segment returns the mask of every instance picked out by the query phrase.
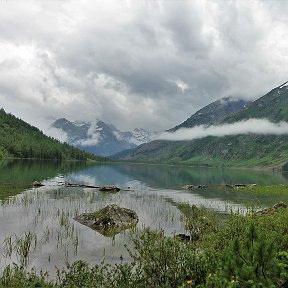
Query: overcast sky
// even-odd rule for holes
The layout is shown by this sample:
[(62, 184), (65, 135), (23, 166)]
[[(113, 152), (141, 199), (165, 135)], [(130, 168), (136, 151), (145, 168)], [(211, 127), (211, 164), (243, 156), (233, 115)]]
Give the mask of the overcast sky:
[(182, 122), (200, 108), (219, 98), (226, 96), (234, 96), (255, 99), (288, 80), (288, 1), (208, 0), (172, 1), (110, 0), (37, 0), (0, 0), (0, 105), (7, 111), (42, 129), (58, 117), (66, 117), (72, 120), (92, 120), (98, 118), (110, 123), (123, 130), (140, 127), (152, 130), (168, 129)]

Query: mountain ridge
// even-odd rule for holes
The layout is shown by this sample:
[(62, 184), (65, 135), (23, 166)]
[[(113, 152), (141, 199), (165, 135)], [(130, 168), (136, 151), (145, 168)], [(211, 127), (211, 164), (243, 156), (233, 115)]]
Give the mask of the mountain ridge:
[(108, 156), (124, 150), (130, 149), (147, 142), (151, 141), (157, 134), (157, 132), (149, 132), (141, 128), (136, 128), (132, 131), (119, 131), (116, 127), (101, 120), (97, 120), (88, 122), (74, 121), (75, 122), (70, 121), (65, 118), (60, 118), (52, 123), (51, 127), (58, 129), (67, 135), (67, 142), (72, 145), (91, 153), (103, 156)]
[[(222, 166), (281, 166), (288, 162), (288, 135), (267, 135), (245, 134), (218, 137), (214, 136), (208, 136), (198, 139), (183, 141), (169, 141), (157, 140), (140, 146), (129, 151), (124, 151), (118, 155), (114, 155), (113, 159), (133, 161), (143, 161), (157, 163), (179, 163), (195, 165)], [(264, 118), (276, 123), (283, 121), (288, 121), (288, 82), (285, 82), (254, 101), (242, 109), (235, 113), (230, 113), (217, 124), (221, 125), (229, 123), (231, 124), (253, 118)], [(193, 119), (193, 116), (200, 110), (187, 119)], [(202, 108), (207, 108), (212, 103)], [(214, 125), (211, 121), (210, 125)]]
[(224, 97), (213, 102), (204, 107), (197, 111), (190, 117), (180, 124), (166, 131), (169, 132), (174, 132), (182, 128), (190, 128), (195, 126), (204, 125), (215, 125), (220, 123), (224, 120), (227, 115), (231, 113), (235, 113), (247, 107), (251, 102), (251, 101), (229, 97)]
[(274, 88), (263, 96), (250, 103), (247, 107), (238, 113), (229, 116), (224, 119), (223, 123), (233, 123), (238, 121), (247, 119), (252, 118), (265, 118), (275, 123), (282, 121), (288, 122), (288, 89), (287, 82)]

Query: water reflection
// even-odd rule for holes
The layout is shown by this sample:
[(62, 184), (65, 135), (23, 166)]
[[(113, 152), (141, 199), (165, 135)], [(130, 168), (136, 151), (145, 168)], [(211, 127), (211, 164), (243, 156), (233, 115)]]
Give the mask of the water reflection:
[[(265, 206), (273, 204), (279, 201), (288, 201), (288, 196), (274, 194), (274, 195), (262, 193), (255, 193), (252, 189), (250, 193), (228, 189), (215, 189), (215, 185), (235, 184), (236, 183), (264, 185), (287, 184), (288, 180), (287, 174), (283, 174), (269, 171), (256, 171), (243, 169), (204, 168), (181, 166), (157, 165), (129, 164), (111, 164), (111, 165), (92, 167), (81, 171), (81, 173), (72, 173), (66, 178), (70, 181), (76, 181), (77, 183), (97, 185), (114, 184), (122, 188), (132, 187), (137, 190), (147, 192), (148, 188), (156, 190), (153, 193), (176, 202), (187, 202), (193, 204), (199, 203), (214, 208), (221, 211), (226, 210), (225, 206), (252, 205)], [(208, 189), (189, 191), (181, 189), (185, 184), (205, 184)], [(217, 204), (212, 202), (217, 200)]]
[[(248, 193), (227, 189), (216, 189), (214, 185), (229, 183), (255, 183), (260, 185), (287, 184), (287, 175), (283, 174), (245, 170), (201, 168), (178, 166), (127, 164), (88, 165), (80, 162), (67, 162), (61, 163), (41, 161), (26, 161), (0, 161), (0, 195), (6, 201), (1, 201), (0, 235), (1, 253), (7, 257), (1, 258), (0, 264), (19, 263), (21, 256), (13, 247), (11, 255), (7, 254), (8, 248), (4, 239), (11, 239), (11, 243), (15, 243), (29, 233), (37, 240), (29, 255), (28, 267), (36, 266), (55, 273), (55, 266), (62, 267), (66, 261), (71, 262), (82, 258), (92, 264), (99, 263), (104, 258), (109, 262), (129, 261), (129, 255), (124, 247), (131, 244), (130, 234), (134, 232), (128, 229), (116, 235), (114, 239), (108, 238), (73, 220), (76, 215), (97, 211), (110, 204), (116, 204), (121, 207), (134, 210), (139, 218), (137, 229), (147, 227), (164, 229), (167, 235), (185, 232), (180, 219), (181, 213), (178, 208), (179, 203), (186, 202), (211, 208), (221, 212), (245, 209), (245, 204), (269, 205), (279, 201), (287, 202), (288, 196), (265, 194), (258, 195), (252, 191)], [(66, 181), (71, 183), (86, 184), (98, 186), (107, 185), (115, 185), (123, 189), (117, 193), (102, 192), (94, 188), (68, 187), (60, 185)], [(187, 184), (207, 184), (207, 189), (188, 191), (180, 188)], [(38, 188), (29, 188), (34, 180), (43, 181), (46, 186)], [(122, 190), (130, 186), (131, 190)]]
[(153, 187), (170, 188), (178, 188), (188, 184), (211, 184), (213, 185), (224, 184), (245, 183), (243, 184), (256, 183), (260, 185), (284, 184), (288, 182), (288, 174), (274, 173), (270, 171), (256, 171), (245, 169), (219, 168), (197, 167), (165, 165), (154, 165), (132, 164), (115, 164), (112, 168), (123, 174), (128, 175)]
[(10, 196), (15, 195), (27, 189), (31, 188), (33, 181), (38, 180), (40, 181), (60, 175), (66, 175), (66, 174), (81, 170), (92, 165), (87, 163), (78, 161), (71, 161), (61, 162), (57, 161), (31, 160), (21, 159), (23, 160), (15, 159), (9, 160), (0, 160), (0, 199), (4, 199)]

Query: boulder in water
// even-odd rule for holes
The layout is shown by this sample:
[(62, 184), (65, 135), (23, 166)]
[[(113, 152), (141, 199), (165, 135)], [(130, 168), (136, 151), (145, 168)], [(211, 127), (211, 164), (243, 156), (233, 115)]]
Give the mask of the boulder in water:
[(40, 187), (45, 186), (45, 185), (38, 181), (35, 181), (32, 183), (33, 187)]
[(125, 208), (120, 207), (115, 204), (111, 204), (100, 210), (95, 212), (89, 213), (84, 213), (73, 218), (80, 223), (87, 226), (105, 236), (111, 237), (117, 234), (123, 230), (128, 228), (132, 228), (134, 226), (138, 223), (138, 217), (135, 211)]

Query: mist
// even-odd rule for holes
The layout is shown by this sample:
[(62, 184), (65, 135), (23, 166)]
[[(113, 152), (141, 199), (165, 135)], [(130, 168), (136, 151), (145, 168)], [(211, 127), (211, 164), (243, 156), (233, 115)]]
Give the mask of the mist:
[(68, 137), (67, 133), (63, 131), (56, 128), (49, 126), (51, 127), (44, 127), (43, 131), (47, 136), (52, 137), (58, 140), (63, 143), (68, 141)]
[(273, 123), (266, 119), (250, 119), (248, 120), (242, 121), (230, 124), (208, 126), (204, 125), (196, 126), (192, 128), (183, 128), (178, 130), (173, 133), (165, 132), (158, 137), (158, 140), (169, 140), (173, 141), (190, 140), (197, 139), (209, 136), (214, 136), (219, 137), (231, 135), (246, 134), (271, 135), (281, 135), (288, 134), (288, 123), (286, 122)]

